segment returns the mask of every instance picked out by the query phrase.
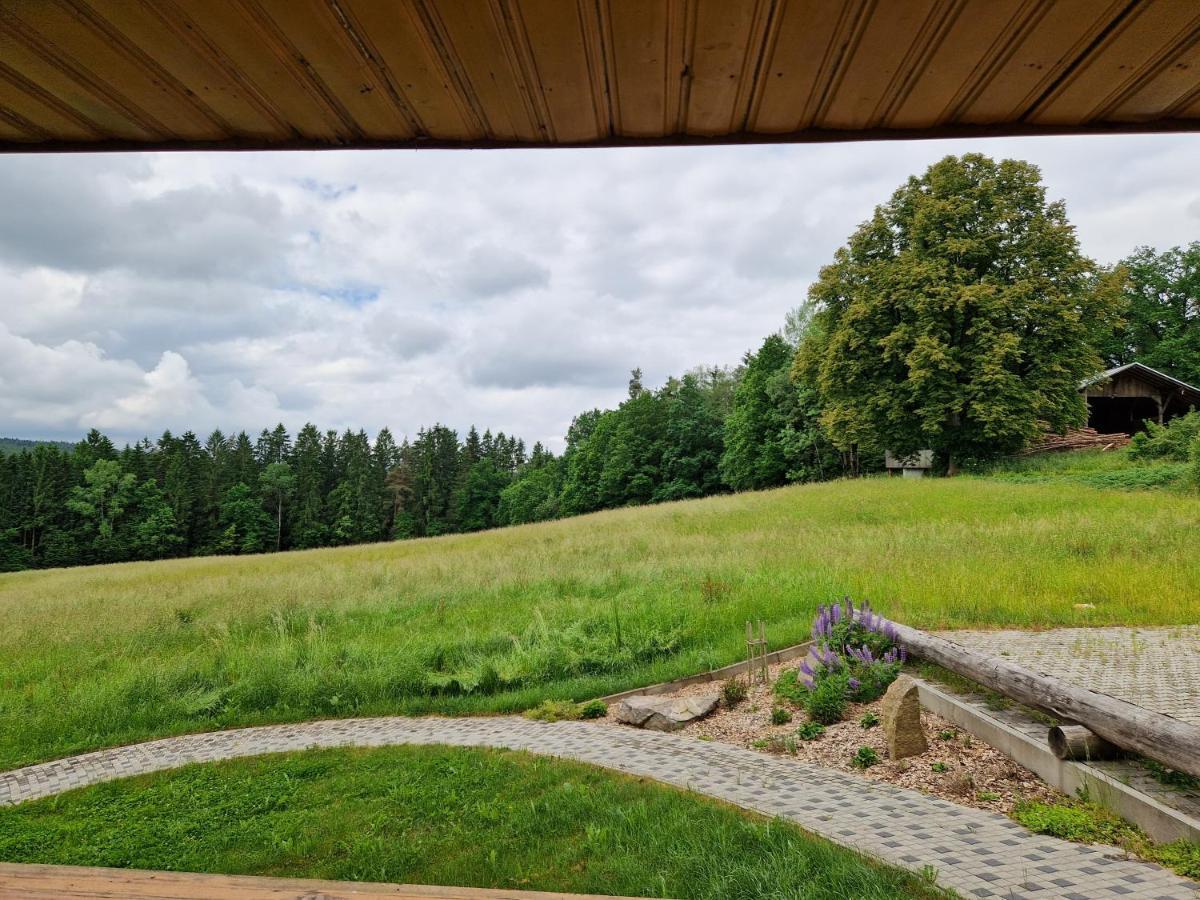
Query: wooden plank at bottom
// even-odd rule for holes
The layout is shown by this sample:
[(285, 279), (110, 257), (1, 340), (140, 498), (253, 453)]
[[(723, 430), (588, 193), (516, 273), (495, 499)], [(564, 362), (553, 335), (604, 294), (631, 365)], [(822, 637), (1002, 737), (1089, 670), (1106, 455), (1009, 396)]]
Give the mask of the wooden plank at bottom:
[(87, 867), (0, 863), (0, 900), (13, 900), (29, 898), (79, 898), (83, 900), (113, 900), (118, 897), (139, 900), (308, 900), (348, 900), (352, 898), (388, 897), (397, 900), (567, 900), (599, 900), (598, 896), (512, 890), (260, 877)]

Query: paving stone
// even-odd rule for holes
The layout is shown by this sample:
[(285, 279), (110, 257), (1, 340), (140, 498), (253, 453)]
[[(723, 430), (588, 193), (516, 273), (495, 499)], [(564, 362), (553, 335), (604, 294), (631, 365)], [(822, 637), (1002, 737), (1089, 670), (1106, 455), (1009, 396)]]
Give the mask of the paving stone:
[[(951, 886), (966, 897), (1047, 898), (1121, 896), (1114, 886), (1133, 894), (1181, 900), (1196, 900), (1195, 883), (1139, 861), (1109, 857), (1105, 852), (1032, 834), (1013, 821), (854, 775), (673, 734), (606, 727), (582, 722), (541, 723), (513, 717), (455, 719), (388, 717), (259, 727), (177, 737), (96, 752), (0, 774), (0, 805), (9, 805), (61, 793), (80, 786), (206, 761), (313, 748), (410, 744), (438, 744), (519, 749), (581, 761), (671, 783), (763, 813), (780, 815), (815, 833), (917, 873), (927, 866), (939, 871), (939, 884)], [(1029, 859), (1043, 864), (1035, 882)], [(1128, 880), (1154, 876), (1153, 887)]]

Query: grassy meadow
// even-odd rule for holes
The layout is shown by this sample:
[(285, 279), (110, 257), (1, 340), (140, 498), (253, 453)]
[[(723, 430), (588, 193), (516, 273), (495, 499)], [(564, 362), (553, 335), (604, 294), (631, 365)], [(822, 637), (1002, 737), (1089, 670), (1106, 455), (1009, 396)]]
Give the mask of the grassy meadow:
[(847, 594), (872, 600), (880, 611), (918, 627), (1180, 624), (1200, 621), (1200, 499), (1180, 492), (1103, 490), (1067, 480), (967, 477), (916, 482), (881, 478), (811, 485), (594, 514), (569, 520), (435, 539), (249, 557), (200, 558), (0, 575), (0, 769), (154, 736), (243, 724), (365, 714), (502, 712), (527, 708), (546, 698), (583, 699), (732, 662), (744, 655), (744, 620), (763, 618), (773, 648), (804, 640), (816, 605)]
[(709, 799), (580, 764), (508, 752), (421, 747), (400, 747), (369, 750), (329, 750), (267, 756), (188, 768), (91, 787), (0, 811), (0, 859), (14, 862), (103, 866), (662, 897), (717, 898), (916, 898), (940, 896), (914, 877), (870, 862), (786, 823), (754, 816)]

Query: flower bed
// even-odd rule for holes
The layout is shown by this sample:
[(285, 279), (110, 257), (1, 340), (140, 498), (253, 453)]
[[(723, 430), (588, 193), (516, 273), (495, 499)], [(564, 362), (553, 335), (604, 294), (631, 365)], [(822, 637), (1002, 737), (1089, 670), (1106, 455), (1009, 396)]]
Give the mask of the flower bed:
[(887, 744), (881, 721), (881, 698), (907, 661), (904, 649), (898, 646), (893, 626), (864, 604), (857, 609), (848, 598), (841, 603), (820, 607), (812, 628), (813, 646), (798, 666), (788, 663), (770, 666), (768, 682), (746, 685), (745, 680), (691, 685), (663, 697), (685, 697), (722, 692), (722, 705), (707, 718), (688, 724), (682, 731), (703, 740), (716, 740), (847, 771), (932, 794), (970, 806), (1008, 813), (1021, 801), (1054, 801), (1063, 795), (1005, 755), (930, 712), (922, 711), (922, 724), (929, 746), (924, 754), (899, 760), (887, 759)]

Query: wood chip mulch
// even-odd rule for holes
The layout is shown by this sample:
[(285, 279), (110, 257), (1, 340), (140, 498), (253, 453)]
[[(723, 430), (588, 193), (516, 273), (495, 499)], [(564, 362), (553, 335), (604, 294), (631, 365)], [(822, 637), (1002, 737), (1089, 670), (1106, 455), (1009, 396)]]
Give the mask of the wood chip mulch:
[[(722, 705), (709, 716), (686, 726), (677, 733), (752, 749), (844, 771), (929, 794), (970, 807), (1008, 814), (1018, 800), (1059, 801), (1063, 795), (1016, 762), (953, 724), (926, 710), (921, 713), (929, 748), (924, 754), (897, 761), (888, 760), (883, 726), (864, 729), (858, 722), (868, 711), (882, 717), (881, 702), (850, 705), (844, 721), (827, 727), (823, 735), (812, 741), (801, 740), (795, 732), (808, 719), (804, 711), (780, 703), (771, 690), (781, 671), (795, 663), (771, 667), (769, 683), (749, 686), (746, 699), (730, 709)], [(851, 760), (860, 747), (873, 747), (881, 761), (865, 770), (851, 766)], [(685, 687), (662, 698), (720, 693), (720, 681)], [(782, 704), (794, 717), (786, 726), (771, 724), (772, 708)], [(793, 737), (795, 754), (779, 749), (779, 742)], [(773, 737), (778, 738), (773, 752), (760, 745)], [(605, 718), (600, 721), (616, 727), (625, 727)]]

